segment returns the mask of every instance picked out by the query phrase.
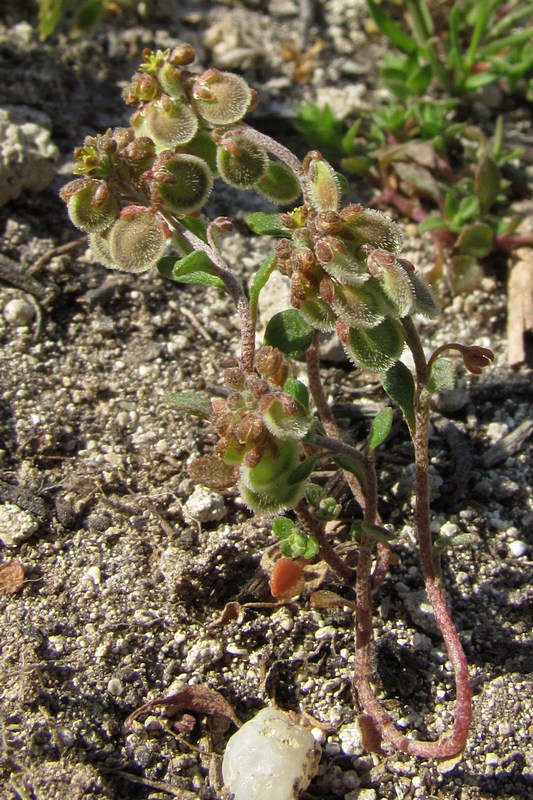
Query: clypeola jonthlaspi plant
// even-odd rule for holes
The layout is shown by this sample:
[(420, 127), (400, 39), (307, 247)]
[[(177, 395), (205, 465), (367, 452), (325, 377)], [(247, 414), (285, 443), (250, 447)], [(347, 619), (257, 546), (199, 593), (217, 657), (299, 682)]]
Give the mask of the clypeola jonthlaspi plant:
[[(279, 143), (243, 122), (243, 118), (258, 98), (241, 77), (211, 68), (199, 74), (189, 69), (196, 54), (186, 43), (169, 52), (144, 51), (141, 68), (123, 94), (134, 108), (130, 128), (118, 128), (88, 139), (75, 152), (77, 178), (61, 190), (72, 222), (88, 234), (95, 257), (108, 267), (139, 274), (153, 267), (171, 281), (215, 286), (233, 298), (240, 320), (241, 359), (224, 370), (225, 394), (214, 399), (181, 391), (168, 400), (182, 412), (207, 418), (219, 438), (212, 454), (195, 460), (190, 469), (194, 479), (217, 491), (235, 487), (253, 513), (275, 516), (272, 524), (284, 557), (296, 563), (290, 573), (277, 571), (271, 584), (278, 597), (289, 597), (302, 588), (302, 564), (317, 557), (323, 559), (354, 596), (357, 659), (352, 683), (363, 710), (360, 721), (367, 748), (380, 751), (382, 743), (420, 757), (451, 758), (463, 751), (471, 722), (471, 691), (466, 657), (443, 595), (439, 548), (434, 546), (430, 526), (428, 429), (431, 394), (454, 384), (454, 365), (442, 355), (451, 349), (460, 353), (467, 369), (477, 375), (494, 357), (487, 348), (456, 343), (441, 346), (427, 359), (415, 326), (414, 314), (433, 316), (440, 310), (432, 294), (411, 263), (401, 257), (402, 236), (397, 226), (382, 213), (357, 204), (341, 205), (341, 179), (318, 151), (310, 151), (302, 162)], [(401, 734), (378, 700), (372, 684), (372, 597), (386, 578), (391, 557), (390, 537), (379, 516), (375, 450), (386, 442), (392, 423), (392, 409), (384, 408), (373, 421), (366, 444), (344, 441), (328, 402), (319, 367), (318, 336), (335, 330), (350, 361), (379, 375), (383, 387), (402, 412), (414, 444), (416, 475), (416, 527), (425, 586), (456, 677), (455, 719), (452, 730), (435, 741), (424, 741)], [(208, 220), (202, 212), (215, 180), (240, 189), (251, 189), (292, 211), (251, 213), (247, 222), (253, 234), (279, 237), (271, 256), (260, 266), (245, 291), (223, 255), (220, 237), (233, 226), (229, 217)], [(326, 522), (342, 515), (342, 508), (316, 478), (318, 464), (335, 465), (361, 508), (361, 518), (354, 521), (351, 534), (358, 544), (357, 569), (326, 530)], [(259, 294), (275, 269), (290, 279), (292, 307), (268, 320), (263, 346), (255, 347)], [(307, 385), (294, 377), (293, 359), (305, 357)], [(318, 592), (314, 604), (330, 607), (341, 600), (330, 592)], [(414, 373), (400, 360), (405, 347), (413, 353)]]

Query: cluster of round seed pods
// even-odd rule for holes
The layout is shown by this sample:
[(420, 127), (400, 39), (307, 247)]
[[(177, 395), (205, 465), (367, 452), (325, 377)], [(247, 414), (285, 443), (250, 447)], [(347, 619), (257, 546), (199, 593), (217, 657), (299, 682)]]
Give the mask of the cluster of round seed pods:
[(438, 312), (438, 306), (425, 282), (415, 274), (413, 266), (399, 255), (403, 240), (395, 223), (380, 212), (353, 203), (337, 211), (338, 199), (331, 190), (332, 180), (325, 171), (330, 166), (317, 160), (321, 167), (320, 173), (315, 169), (310, 180), (320, 210), (308, 205), (280, 215), (288, 236), (280, 240), (276, 249), (278, 268), (291, 280), (291, 303), (311, 326), (320, 331), (336, 330), (349, 357), (358, 364), (379, 371), (387, 369), (399, 358), (405, 341), (397, 320), (416, 312), (432, 315)]
[(85, 145), (75, 151), (77, 178), (61, 190), (72, 222), (90, 235), (90, 243), (97, 258), (107, 266), (133, 272), (149, 270), (162, 257), (172, 217), (181, 218), (196, 214), (204, 207), (216, 178), (237, 189), (254, 189), (271, 201), (282, 204), (294, 201), (302, 191), (297, 177), (287, 166), (270, 158), (263, 144), (254, 140), (253, 134), (241, 121), (256, 103), (257, 95), (241, 76), (211, 68), (198, 75), (188, 68), (195, 58), (194, 49), (185, 43), (170, 51), (144, 51), (140, 69), (123, 93), (125, 101), (136, 108), (131, 117), (131, 127), (108, 131), (103, 136), (87, 137)]

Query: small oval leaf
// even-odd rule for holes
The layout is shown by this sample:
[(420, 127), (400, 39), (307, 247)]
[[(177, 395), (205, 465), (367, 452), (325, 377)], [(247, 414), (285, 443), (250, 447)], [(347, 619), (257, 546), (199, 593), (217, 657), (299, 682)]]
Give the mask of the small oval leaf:
[(381, 410), (374, 419), (372, 423), (368, 440), (368, 445), (371, 450), (373, 450), (384, 442), (387, 438), (392, 428), (393, 412), (391, 408), (388, 407)]
[(276, 314), (269, 320), (265, 333), (265, 344), (275, 346), (283, 353), (289, 357), (294, 358), (303, 354), (311, 344), (314, 336), (314, 330), (303, 318), (297, 309), (290, 309)]

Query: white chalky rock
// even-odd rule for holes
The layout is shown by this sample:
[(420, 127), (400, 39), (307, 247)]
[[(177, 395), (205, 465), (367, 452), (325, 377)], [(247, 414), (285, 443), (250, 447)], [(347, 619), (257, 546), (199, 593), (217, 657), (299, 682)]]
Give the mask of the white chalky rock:
[(223, 757), (222, 772), (225, 787), (235, 795), (233, 800), (295, 800), (308, 785), (316, 772), (320, 758), (320, 749), (309, 729), (292, 722), (286, 713), (267, 707), (261, 711), (230, 738)]

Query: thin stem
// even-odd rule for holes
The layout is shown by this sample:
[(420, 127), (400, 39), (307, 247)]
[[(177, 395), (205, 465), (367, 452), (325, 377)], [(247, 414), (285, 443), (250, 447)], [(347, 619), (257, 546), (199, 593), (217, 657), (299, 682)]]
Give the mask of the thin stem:
[(254, 128), (243, 123), (237, 130), (241, 132), (244, 131), (252, 140), (261, 145), (269, 152), (289, 167), (299, 181), (303, 196), (305, 202), (309, 202), (309, 181), (304, 171), (302, 162), (287, 148), (267, 135), (260, 132)]
[(306, 351), (307, 372), (309, 381), (309, 388), (316, 407), (321, 422), (328, 436), (335, 438), (339, 438), (339, 431), (338, 426), (326, 396), (320, 374), (319, 345), (319, 332), (316, 330), (312, 343)]
[(400, 733), (377, 699), (371, 685), (372, 666), (371, 657), (371, 606), (367, 583), (370, 570), (370, 554), (367, 548), (361, 548), (358, 562), (356, 643), (357, 647), (356, 675), (355, 683), (358, 696), (369, 717), (373, 732), (401, 751), (424, 758), (449, 758), (459, 755), (464, 749), (472, 718), (472, 695), (467, 662), (462, 645), (445, 600), (439, 565), (435, 556), (430, 527), (429, 452), (428, 441), (429, 415), (429, 394), (423, 389), (429, 372), (418, 335), (411, 320), (402, 320), (407, 342), (413, 354), (419, 384), (416, 413), (416, 430), (414, 434), (416, 497), (415, 523), (420, 553), (420, 561), (428, 598), (432, 606), (436, 622), (442, 635), (455, 676), (456, 694), (455, 717), (452, 731), (445, 734), (436, 741), (425, 742), (409, 738)]
[(168, 221), (191, 246), (196, 251), (200, 250), (206, 254), (217, 271), (236, 306), (241, 322), (241, 368), (245, 373), (253, 372), (255, 347), (255, 325), (250, 312), (249, 303), (243, 288), (218, 252), (208, 244), (203, 241), (173, 217)]
[(318, 543), (320, 556), (331, 568), (344, 584), (350, 587), (354, 586), (356, 582), (356, 571), (345, 562), (331, 545), (320, 522), (315, 519), (310, 512), (306, 502), (301, 500), (295, 510), (297, 515), (308, 534), (316, 539)]

